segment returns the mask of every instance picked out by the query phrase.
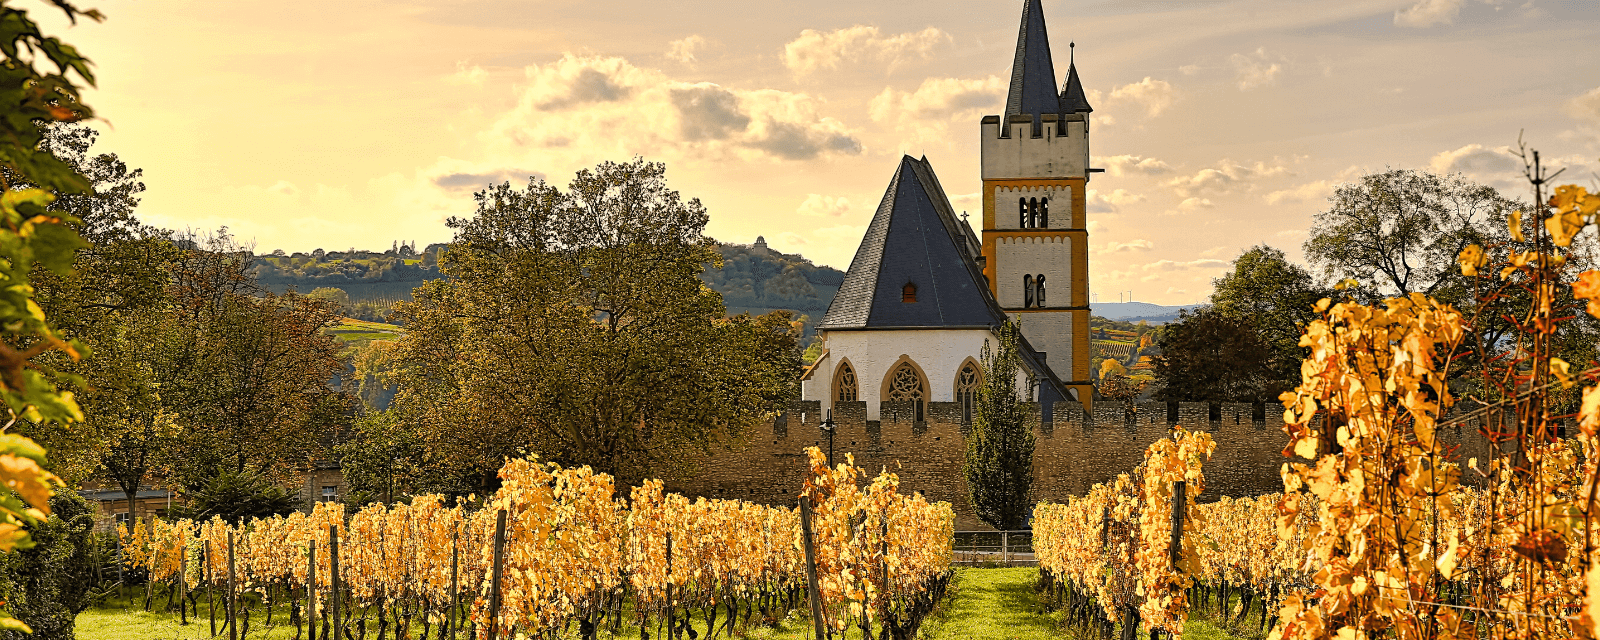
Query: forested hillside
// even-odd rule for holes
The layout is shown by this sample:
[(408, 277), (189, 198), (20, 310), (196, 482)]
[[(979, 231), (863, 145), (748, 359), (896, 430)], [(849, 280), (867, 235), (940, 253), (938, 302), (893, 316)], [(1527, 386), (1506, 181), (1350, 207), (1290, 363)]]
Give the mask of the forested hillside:
[[(413, 288), (426, 281), (442, 277), (437, 268), (437, 259), (445, 244), (430, 245), (419, 252), (413, 245), (397, 244), (385, 252), (357, 250), (285, 254), (281, 251), (256, 256), (252, 271), (262, 285), (280, 293), (292, 287), (303, 294), (325, 287), (339, 288), (349, 294), (350, 311), (367, 320), (383, 321), (382, 310), (395, 300), (409, 299)], [(723, 259), (722, 269), (708, 268), (701, 279), (722, 295), (729, 315), (748, 312), (757, 315), (784, 308), (809, 317), (807, 335), (822, 317), (843, 279), (844, 271), (817, 265), (798, 255), (782, 253), (750, 245), (722, 244), (717, 248)], [(375, 308), (381, 310), (375, 314), (367, 311)]]

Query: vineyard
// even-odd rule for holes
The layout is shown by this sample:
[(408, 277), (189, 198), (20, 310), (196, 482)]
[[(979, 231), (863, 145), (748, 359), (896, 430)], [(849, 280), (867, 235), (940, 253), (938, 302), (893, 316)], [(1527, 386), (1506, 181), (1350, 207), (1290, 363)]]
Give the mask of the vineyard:
[(583, 639), (626, 626), (639, 629), (641, 638), (716, 637), (781, 618), (804, 606), (830, 637), (857, 628), (869, 637), (910, 638), (943, 593), (949, 578), (954, 515), (949, 505), (899, 493), (897, 476), (886, 471), (868, 482), (851, 459), (833, 469), (814, 447), (798, 508), (773, 507), (732, 500), (692, 499), (664, 491), (661, 481), (647, 481), (618, 497), (612, 477), (583, 468), (562, 468), (526, 459), (509, 461), (500, 472), (502, 487), (481, 503), (421, 495), (407, 504), (373, 505), (347, 516), (337, 503), (319, 503), (312, 513), (253, 520), (233, 527), (217, 518), (207, 522), (151, 520), (121, 531), (127, 566), (144, 569), (186, 616), (208, 612), (214, 636), (247, 637), (252, 629), (247, 607), (235, 615), (243, 596), (289, 605), (289, 624), (309, 638), (384, 638), (392, 625), (394, 638), (470, 638), (557, 637), (575, 628)]

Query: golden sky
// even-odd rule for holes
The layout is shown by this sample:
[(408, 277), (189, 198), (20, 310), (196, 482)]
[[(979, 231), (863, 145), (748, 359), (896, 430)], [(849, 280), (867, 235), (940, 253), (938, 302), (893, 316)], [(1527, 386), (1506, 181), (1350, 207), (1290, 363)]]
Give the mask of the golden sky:
[[(763, 234), (773, 248), (845, 269), (903, 153), (928, 156), (958, 210), (978, 211), (978, 120), (1002, 110), (1022, 5), (1021, 0), (682, 2), (452, 0), (436, 2), (107, 0), (95, 4), (109, 19), (68, 28), (41, 2), (31, 12), (93, 60), (102, 82), (86, 99), (104, 118), (98, 152), (112, 152), (146, 173), (142, 218), (165, 228), (229, 229), (261, 251), (363, 248), (448, 241), (444, 219), (473, 212), (472, 191), (506, 179), (520, 186), (533, 174), (564, 186), (578, 168), (637, 155), (666, 162), (671, 185), (708, 205), (712, 237), (745, 244)], [(1600, 164), (1600, 3), (1593, 0), (1044, 0), (1057, 71), (1066, 72), (1069, 41), (1075, 41), (1094, 114), (1091, 137), (1095, 165), (1109, 170), (1091, 181), (1091, 289), (1101, 303), (1128, 297), (1163, 304), (1197, 303), (1240, 250), (1265, 242), (1298, 257), (1313, 217), (1338, 182), (1388, 167), (1457, 172), (1523, 197), (1519, 162), (1504, 152), (1522, 136), (1576, 182), (1591, 183)]]

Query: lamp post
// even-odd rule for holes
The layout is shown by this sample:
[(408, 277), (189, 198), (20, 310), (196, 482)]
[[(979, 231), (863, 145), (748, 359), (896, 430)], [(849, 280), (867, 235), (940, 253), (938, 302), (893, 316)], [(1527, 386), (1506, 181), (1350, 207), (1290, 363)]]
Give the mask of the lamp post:
[(828, 462), (830, 470), (834, 467), (834, 440), (835, 424), (831, 417), (831, 408), (825, 411), (825, 417), (819, 426), (827, 435), (829, 441), (828, 458)]

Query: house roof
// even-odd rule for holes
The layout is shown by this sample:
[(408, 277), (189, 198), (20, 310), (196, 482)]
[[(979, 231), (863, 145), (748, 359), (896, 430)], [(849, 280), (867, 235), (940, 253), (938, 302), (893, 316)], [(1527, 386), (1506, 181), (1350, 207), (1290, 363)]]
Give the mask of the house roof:
[[(957, 220), (928, 161), (904, 156), (835, 297), (818, 329), (841, 329), (992, 327), (1005, 316), (986, 301), (987, 287), (976, 260), (982, 248), (968, 227)], [(916, 287), (916, 303), (902, 302), (902, 292), (907, 283)]]
[(1069, 70), (1066, 84), (1061, 93), (1059, 103), (1060, 112), (1064, 114), (1068, 113), (1093, 112), (1092, 107), (1088, 102), (1081, 82), (1075, 68), (1075, 64), (1069, 64)]
[(1025, 0), (1020, 29), (1005, 111), (1007, 117), (1020, 114), (1033, 114), (1037, 124), (1039, 115), (1047, 113), (1061, 113), (1061, 100), (1057, 93), (1052, 59), (1040, 0)]

